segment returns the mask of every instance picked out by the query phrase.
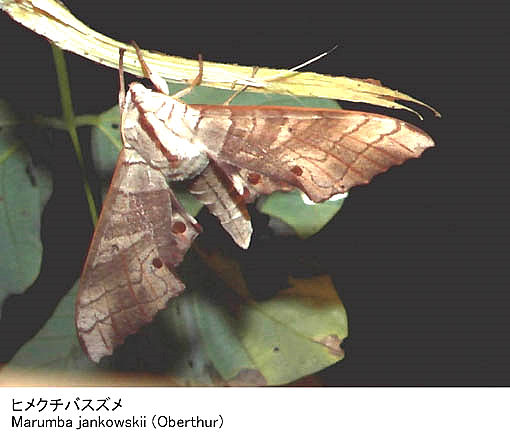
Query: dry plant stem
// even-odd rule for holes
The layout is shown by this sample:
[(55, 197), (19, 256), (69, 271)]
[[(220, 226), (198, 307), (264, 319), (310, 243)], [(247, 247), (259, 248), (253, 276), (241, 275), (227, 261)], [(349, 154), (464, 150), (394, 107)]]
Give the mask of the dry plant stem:
[[(317, 97), (366, 103), (397, 109), (406, 109), (418, 115), (415, 111), (397, 102), (397, 100), (423, 105), (439, 115), (433, 108), (406, 94), (375, 84), (366, 83), (358, 79), (322, 75), (310, 72), (298, 73), (264, 67), (260, 69), (256, 79), (249, 77), (253, 67), (206, 62), (204, 66), (203, 85), (224, 89), (232, 89), (233, 84), (240, 86), (249, 85), (254, 92), (273, 93), (301, 96)], [(126, 49), (124, 68), (127, 72), (140, 76), (141, 71), (135, 52), (132, 47), (93, 30), (79, 20), (62, 4), (55, 0), (0, 0), (0, 7), (15, 20), (46, 38), (61, 49), (70, 51), (100, 64), (118, 69), (118, 48)], [(152, 71), (167, 81), (184, 82), (196, 75), (196, 63), (191, 60), (149, 51), (143, 51), (144, 57), (151, 66)]]

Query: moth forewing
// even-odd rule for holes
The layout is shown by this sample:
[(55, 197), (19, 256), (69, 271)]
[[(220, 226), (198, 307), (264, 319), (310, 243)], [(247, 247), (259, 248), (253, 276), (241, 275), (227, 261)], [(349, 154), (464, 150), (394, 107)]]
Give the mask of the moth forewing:
[(211, 126), (214, 122), (216, 132), (222, 124), (225, 128), (225, 139), (220, 143), (207, 144), (210, 157), (219, 162), (223, 162), (258, 173), (276, 182), (288, 184), (302, 190), (315, 202), (321, 202), (339, 193), (347, 192), (351, 187), (368, 183), (376, 175), (411, 158), (419, 157), (424, 150), (435, 144), (426, 133), (406, 122), (378, 114), (354, 111), (283, 107), (253, 107), (193, 106), (201, 110), (201, 124)]

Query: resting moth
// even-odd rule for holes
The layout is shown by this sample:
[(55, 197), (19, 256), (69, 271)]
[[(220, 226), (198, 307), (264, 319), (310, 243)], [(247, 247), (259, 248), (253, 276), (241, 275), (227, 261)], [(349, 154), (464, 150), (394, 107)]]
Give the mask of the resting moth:
[(183, 209), (169, 185), (168, 181), (189, 181), (189, 191), (215, 215), (236, 243), (243, 248), (249, 247), (252, 229), (246, 205), (260, 195), (280, 190), (300, 189), (314, 202), (322, 202), (357, 185), (366, 184), (376, 175), (411, 158), (415, 158), (435, 144), (427, 134), (410, 124), (387, 116), (357, 111), (266, 106), (188, 105), (168, 93), (167, 84), (147, 67), (139, 49), (135, 46), (141, 64), (154, 89), (148, 89), (140, 83), (131, 83), (126, 93), (124, 86), (121, 49), (119, 65), (120, 84), (119, 101), (121, 116), (120, 127), (123, 144), (83, 270), (76, 305), (76, 326), (81, 345), (91, 360), (96, 362), (108, 355), (131, 334), (152, 320), (158, 311), (186, 288), (174, 271), (202, 229), (195, 219)]

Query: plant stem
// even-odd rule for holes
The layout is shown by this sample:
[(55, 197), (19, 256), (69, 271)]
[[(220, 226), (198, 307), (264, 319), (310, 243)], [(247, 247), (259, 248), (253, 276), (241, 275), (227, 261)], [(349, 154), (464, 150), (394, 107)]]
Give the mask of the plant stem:
[(82, 178), (85, 192), (92, 220), (95, 226), (97, 222), (97, 212), (89, 182), (87, 177), (81, 148), (76, 128), (77, 126), (72, 104), (71, 93), (68, 75), (64, 56), (62, 50), (52, 44), (52, 49), (57, 76), (63, 115), (63, 121), (71, 139), (80, 168), (82, 172)]
[[(40, 115), (36, 115), (33, 120), (35, 124), (47, 127), (58, 130), (68, 130), (66, 122), (60, 118), (56, 117), (49, 117)], [(99, 126), (99, 116), (92, 114), (85, 114), (83, 115), (79, 115), (74, 117), (74, 126), (77, 128), (84, 126)]]

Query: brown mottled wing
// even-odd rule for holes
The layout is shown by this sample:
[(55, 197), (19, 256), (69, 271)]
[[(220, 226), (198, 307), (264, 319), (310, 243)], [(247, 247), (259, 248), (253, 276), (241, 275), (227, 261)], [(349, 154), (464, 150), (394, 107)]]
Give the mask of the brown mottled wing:
[(119, 157), (114, 175), (94, 235), (82, 275), (76, 305), (76, 327), (82, 347), (93, 361), (97, 362), (104, 356), (112, 354), (115, 347), (123, 342), (128, 335), (134, 333), (142, 326), (150, 322), (158, 311), (166, 306), (167, 301), (181, 293), (186, 288), (174, 272), (174, 268), (180, 263), (198, 232), (199, 227), (195, 220), (187, 215), (178, 204), (163, 175), (149, 166), (135, 150), (124, 148)]
[(299, 188), (315, 202), (322, 202), (335, 194), (345, 192), (354, 186), (368, 183), (376, 175), (411, 158), (419, 157), (424, 150), (434, 145), (432, 139), (424, 132), (408, 123), (382, 115), (353, 111), (282, 107), (216, 106), (192, 105), (201, 112), (196, 131), (209, 151), (210, 157), (219, 163), (224, 162), (234, 166), (267, 176), (273, 181)]

